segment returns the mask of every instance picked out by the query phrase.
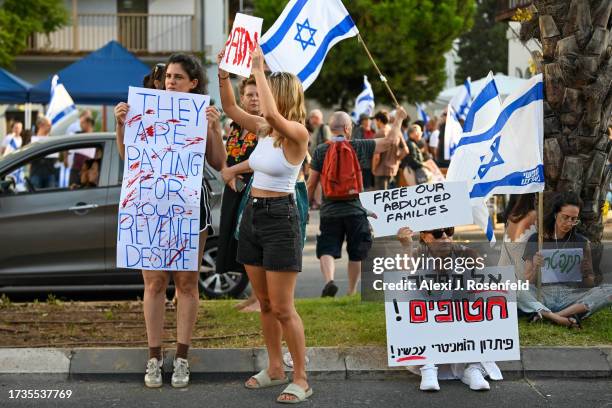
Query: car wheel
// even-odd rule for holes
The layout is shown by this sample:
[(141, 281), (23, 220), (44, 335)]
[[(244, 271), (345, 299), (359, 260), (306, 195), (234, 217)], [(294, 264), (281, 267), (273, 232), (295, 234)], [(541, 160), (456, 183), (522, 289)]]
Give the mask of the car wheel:
[(207, 241), (205, 249), (203, 253), (202, 262), (200, 267), (199, 286), (200, 291), (208, 298), (237, 297), (242, 293), (249, 283), (248, 277), (245, 272), (239, 271), (228, 271), (224, 273), (216, 273), (216, 258), (218, 250), (217, 238), (212, 238)]

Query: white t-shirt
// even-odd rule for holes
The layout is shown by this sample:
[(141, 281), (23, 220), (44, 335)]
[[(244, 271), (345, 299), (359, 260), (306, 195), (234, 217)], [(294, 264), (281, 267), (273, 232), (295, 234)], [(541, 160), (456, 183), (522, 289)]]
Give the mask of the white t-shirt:
[(81, 131), (80, 120), (77, 120), (68, 126), (66, 132), (68, 135), (72, 135), (77, 133)]
[(2, 147), (4, 147), (5, 148), (4, 155), (6, 155), (21, 148), (22, 146), (22, 139), (20, 135), (15, 136), (14, 134), (9, 134), (3, 139), (2, 143)]
[(439, 130), (435, 129), (431, 134), (429, 140), (429, 146), (435, 148), (437, 148), (439, 143), (439, 134), (440, 134)]

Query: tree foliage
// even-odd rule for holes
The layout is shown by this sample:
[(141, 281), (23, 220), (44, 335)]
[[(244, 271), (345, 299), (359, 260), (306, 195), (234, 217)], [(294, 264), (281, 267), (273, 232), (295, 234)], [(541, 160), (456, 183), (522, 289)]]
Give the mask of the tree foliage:
[[(409, 102), (433, 100), (442, 89), (446, 78), (444, 53), (451, 49), (453, 40), (470, 28), (475, 8), (475, 0), (397, 0), (393, 1), (371, 0), (351, 0), (344, 3), (383, 74), (399, 100)], [(324, 106), (340, 105), (346, 109), (363, 87), (363, 75), (368, 75), (378, 101), (391, 104), (391, 99), (362, 46), (355, 37), (340, 42), (330, 50), (319, 76), (315, 82), (306, 92), (306, 96), (317, 100)], [(255, 5), (255, 15), (264, 18), (263, 32), (270, 27), (278, 17), (287, 2), (283, 0), (256, 0)]]
[(56, 30), (64, 25), (68, 22), (68, 13), (62, 0), (6, 0), (0, 3), (0, 66), (6, 67), (10, 65), (14, 57), (22, 52), (26, 49), (28, 37), (35, 33), (43, 33), (48, 34)]
[(507, 23), (495, 22), (497, 0), (477, 0), (478, 6), (474, 20), (474, 24), (470, 31), (463, 34), (460, 38), (458, 54), (461, 59), (456, 74), (456, 81), (462, 84), (469, 75), (474, 79), (485, 77), (489, 71), (506, 73), (508, 64), (508, 41), (506, 35)]

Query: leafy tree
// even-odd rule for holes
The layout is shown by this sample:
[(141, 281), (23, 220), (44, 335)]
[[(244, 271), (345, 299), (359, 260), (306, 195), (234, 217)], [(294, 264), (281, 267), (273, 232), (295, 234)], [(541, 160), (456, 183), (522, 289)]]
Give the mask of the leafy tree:
[[(398, 0), (392, 1), (370, 0), (351, 0), (344, 3), (383, 74), (399, 100), (409, 102), (433, 100), (442, 89), (445, 81), (445, 64), (444, 53), (451, 48), (453, 40), (470, 28), (475, 7), (475, 0)], [(339, 42), (330, 50), (319, 76), (307, 91), (306, 96), (316, 99), (325, 106), (339, 105), (346, 110), (363, 87), (363, 74), (368, 75), (378, 101), (391, 102), (390, 97), (361, 45), (355, 37)], [(273, 24), (286, 4), (284, 0), (256, 0), (255, 5), (255, 15), (264, 18), (264, 32)]]
[(460, 37), (458, 54), (461, 60), (457, 69), (456, 78), (457, 83), (463, 83), (468, 76), (478, 79), (487, 75), (489, 71), (498, 72), (507, 72), (508, 56), (507, 23), (495, 22), (497, 0), (476, 0), (478, 4), (477, 12), (474, 18), (474, 24), (471, 30), (465, 33)]
[(48, 34), (56, 30), (64, 25), (68, 22), (68, 13), (62, 0), (6, 0), (0, 4), (0, 66), (6, 67), (10, 65), (14, 57), (22, 52), (26, 49), (28, 37), (35, 33), (43, 33)]

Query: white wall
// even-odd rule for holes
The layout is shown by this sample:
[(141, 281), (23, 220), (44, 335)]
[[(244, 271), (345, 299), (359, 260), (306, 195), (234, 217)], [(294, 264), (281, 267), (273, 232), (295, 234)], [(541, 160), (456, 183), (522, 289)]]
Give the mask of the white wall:
[[(151, 52), (162, 51), (190, 51), (196, 49), (196, 45), (193, 40), (192, 25), (192, 19), (195, 25), (196, 6), (196, 0), (149, 0), (148, 14), (162, 15), (159, 17), (153, 16), (148, 18), (148, 49)], [(196, 28), (196, 43), (199, 31)]]
[(530, 51), (540, 50), (539, 42), (535, 40), (530, 40), (524, 45), (522, 44), (517, 35), (520, 31), (520, 22), (509, 22), (509, 27), (507, 32), (508, 46), (508, 75), (516, 77), (527, 78), (531, 76), (528, 68), (531, 57)]

